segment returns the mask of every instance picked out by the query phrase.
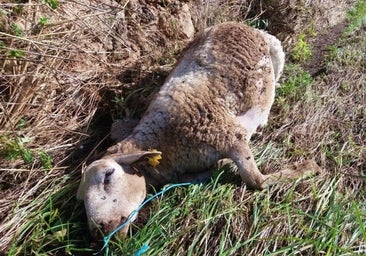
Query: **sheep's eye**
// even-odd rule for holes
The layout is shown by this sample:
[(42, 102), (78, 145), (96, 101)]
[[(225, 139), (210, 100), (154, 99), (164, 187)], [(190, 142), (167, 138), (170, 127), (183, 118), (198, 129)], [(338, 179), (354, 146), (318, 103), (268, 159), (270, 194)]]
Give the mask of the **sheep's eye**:
[(112, 169), (107, 169), (105, 174), (104, 183), (105, 184), (109, 184), (111, 179), (111, 177), (115, 170), (114, 168), (110, 168)]
[(107, 169), (106, 172), (106, 177), (108, 177), (112, 175), (114, 173), (115, 169), (113, 168), (109, 168), (111, 169)]

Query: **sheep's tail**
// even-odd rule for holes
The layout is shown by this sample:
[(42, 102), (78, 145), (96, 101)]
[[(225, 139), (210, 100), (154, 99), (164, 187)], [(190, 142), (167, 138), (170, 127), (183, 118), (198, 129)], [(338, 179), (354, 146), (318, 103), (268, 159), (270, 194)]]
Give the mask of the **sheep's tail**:
[(282, 47), (280, 40), (279, 40), (274, 36), (267, 33), (268, 32), (261, 31), (270, 48), (270, 55), (272, 63), (274, 69), (275, 81), (277, 82), (281, 75), (283, 70), (285, 59), (285, 54)]

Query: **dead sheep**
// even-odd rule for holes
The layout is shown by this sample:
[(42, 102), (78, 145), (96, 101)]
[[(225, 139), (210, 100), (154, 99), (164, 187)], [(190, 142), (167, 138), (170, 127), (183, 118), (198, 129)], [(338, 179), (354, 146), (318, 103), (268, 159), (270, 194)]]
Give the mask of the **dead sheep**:
[[(275, 87), (283, 69), (285, 56), (280, 41), (267, 33), (239, 23), (227, 22), (208, 28), (196, 38), (185, 51), (175, 68), (168, 77), (138, 124), (126, 138), (109, 148), (103, 158), (92, 163), (84, 170), (76, 198), (84, 201), (89, 227), (93, 238), (111, 232), (130, 215), (146, 197), (146, 185), (160, 187), (169, 183), (203, 180), (211, 176), (213, 167), (220, 159), (231, 159), (235, 164), (244, 183), (254, 189), (263, 189), (282, 180), (296, 178), (319, 172), (320, 169), (313, 160), (306, 160), (295, 168), (282, 170), (272, 174), (264, 175), (258, 169), (248, 142), (258, 126), (266, 125), (275, 94)], [(118, 232), (123, 236), (129, 230), (127, 226)], [(156, 159), (161, 153), (162, 159), (159, 165)], [(160, 150), (154, 152), (148, 149)]]

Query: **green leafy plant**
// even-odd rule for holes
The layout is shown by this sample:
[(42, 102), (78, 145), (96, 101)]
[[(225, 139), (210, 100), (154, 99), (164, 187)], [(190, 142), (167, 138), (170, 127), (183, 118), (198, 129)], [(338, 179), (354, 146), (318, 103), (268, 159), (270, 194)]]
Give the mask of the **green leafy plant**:
[(299, 62), (308, 60), (312, 55), (312, 49), (311, 45), (307, 42), (306, 37), (306, 35), (302, 33), (302, 34), (299, 35), (297, 44), (295, 46), (292, 51), (291, 55), (292, 59)]
[(24, 56), (24, 51), (19, 49), (13, 49), (9, 50), (9, 54), (8, 52), (9, 57), (14, 58), (20, 58)]
[(33, 159), (33, 155), (30, 150), (26, 148), (25, 144), (32, 141), (32, 138), (31, 138), (27, 136), (14, 138), (15, 139), (11, 139), (4, 135), (4, 136), (0, 137), (0, 142), (2, 145), (2, 153), (5, 157), (6, 158), (10, 160), (14, 160), (20, 158), (22, 158), (26, 164), (27, 164), (31, 163)]
[(44, 4), (47, 4), (54, 10), (58, 8), (59, 6), (59, 1), (57, 0), (42, 0), (43, 5)]
[(277, 90), (277, 95), (279, 98), (283, 97), (287, 97), (287, 98), (291, 96), (295, 97), (295, 100), (300, 96), (304, 94), (306, 90), (307, 87), (311, 84), (313, 80), (310, 74), (297, 65), (287, 65), (285, 68), (285, 73), (286, 73), (290, 74)]
[(26, 164), (30, 164), (34, 159), (36, 155), (41, 165), (44, 170), (50, 170), (53, 166), (53, 160), (52, 156), (48, 154), (45, 150), (41, 150), (38, 152), (30, 150), (26, 145), (26, 144), (34, 140), (31, 137), (27, 136), (22, 137), (10, 138), (6, 135), (0, 136), (0, 143), (2, 146), (0, 153), (7, 159), (10, 160), (23, 159)]
[(49, 19), (48, 17), (40, 17), (37, 24), (33, 27), (32, 34), (38, 34), (40, 33), (42, 28), (48, 23)]
[(24, 35), (22, 28), (17, 24), (15, 23), (13, 23), (11, 27), (12, 33), (15, 35), (19, 37), (23, 37)]
[(49, 19), (48, 17), (40, 17), (39, 20), (38, 24), (41, 26), (44, 26), (48, 23)]
[(27, 127), (28, 125), (27, 119), (23, 117), (21, 118), (20, 119), (16, 125), (17, 129), (23, 129)]
[(38, 156), (41, 163), (43, 169), (46, 170), (50, 170), (53, 166), (53, 160), (52, 156), (47, 153), (46, 151), (42, 150), (38, 153)]

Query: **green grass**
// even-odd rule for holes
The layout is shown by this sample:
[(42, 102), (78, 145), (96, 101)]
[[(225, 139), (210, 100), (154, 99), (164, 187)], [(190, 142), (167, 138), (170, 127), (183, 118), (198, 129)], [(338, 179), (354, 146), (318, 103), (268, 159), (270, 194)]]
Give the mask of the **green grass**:
[(278, 100), (282, 101), (286, 100), (291, 102), (292, 101), (296, 101), (302, 99), (305, 94), (313, 81), (313, 79), (309, 73), (301, 68), (299, 65), (293, 64), (286, 64), (284, 71), (284, 76), (286, 76), (285, 80), (281, 84), (280, 88), (277, 88), (276, 93)]
[(357, 0), (354, 6), (349, 10), (347, 14), (348, 20), (349, 20), (347, 29), (344, 31), (347, 33), (351, 33), (356, 30), (361, 26), (366, 24), (366, 1), (364, 0)]
[[(256, 254), (252, 251), (258, 244), (265, 243), (265, 249), (261, 253), (269, 255), (293, 255), (310, 246), (310, 251), (316, 254), (326, 251), (330, 255), (352, 251), (352, 242), (347, 247), (337, 246), (339, 239), (349, 239), (342, 236), (342, 230), (347, 226), (348, 231), (346, 236), (357, 237), (365, 237), (365, 232), (359, 232), (357, 225), (365, 226), (359, 219), (353, 225), (349, 226), (355, 216), (359, 215), (359, 208), (351, 208), (355, 205), (352, 201), (346, 204), (346, 199), (329, 197), (327, 193), (335, 191), (335, 186), (325, 185), (314, 192), (320, 196), (313, 198), (318, 202), (315, 206), (320, 211), (311, 213), (303, 211), (298, 206), (303, 199), (295, 190), (297, 186), (290, 187), (290, 193), (281, 201), (277, 202), (272, 199), (272, 194), (268, 191), (258, 192), (247, 199), (253, 205), (253, 209), (242, 206), (246, 203), (232, 200), (236, 190), (232, 185), (222, 185), (218, 188), (203, 186), (193, 186), (187, 190), (183, 197), (177, 200), (176, 196), (165, 198), (163, 202), (158, 203), (157, 208), (148, 224), (131, 240), (126, 243), (117, 244), (124, 246), (116, 249), (116, 256), (120, 253), (126, 255), (138, 249), (140, 245), (147, 242), (150, 246), (149, 255), (171, 255), (177, 253), (183, 255), (231, 255), (235, 252), (243, 255)], [(238, 223), (238, 220), (245, 220), (250, 211), (254, 211), (253, 217), (249, 217), (248, 220)], [(280, 250), (275, 250), (276, 243), (282, 245)], [(217, 230), (211, 228), (219, 226)], [(181, 251), (174, 251), (181, 247)], [(270, 192), (276, 192), (275, 188)], [(177, 226), (176, 222), (182, 224)], [(239, 231), (234, 229), (243, 229)], [(318, 241), (320, 236), (322, 240)]]
[[(16, 232), (16, 239), (12, 243), (9, 250), (9, 255), (52, 255), (57, 252), (67, 255), (81, 251), (86, 252), (93, 251), (86, 246), (86, 241), (83, 237), (83, 225), (80, 221), (82, 213), (82, 205), (73, 203), (75, 199), (73, 196), (75, 188), (75, 184), (70, 185), (71, 176), (66, 176), (62, 179), (55, 180), (48, 188), (44, 189), (44, 193), (49, 193), (50, 195), (45, 201), (42, 193), (27, 206), (27, 211), (21, 214), (19, 218), (26, 221), (22, 222)], [(23, 203), (19, 202), (20, 206)]]
[(9, 160), (13, 160), (22, 159), (25, 164), (29, 164), (34, 163), (34, 160), (39, 160), (41, 167), (45, 170), (50, 170), (53, 166), (53, 160), (52, 156), (42, 149), (40, 150), (32, 150), (26, 145), (34, 140), (27, 136), (17, 137), (13, 138), (8, 135), (2, 135), (0, 138), (0, 154)]
[[(344, 178), (339, 176), (319, 181), (315, 178), (277, 186), (263, 191), (248, 191), (243, 187), (228, 183), (221, 183), (223, 172), (206, 184), (177, 188), (154, 201), (143, 211), (148, 214), (148, 223), (133, 227), (134, 233), (124, 241), (112, 240), (108, 245), (108, 255), (133, 255), (146, 243), (149, 247), (146, 255), (292, 255), (300, 253), (308, 255), (340, 255), (354, 252), (366, 238), (366, 230), (365, 215), (366, 209), (364, 192), (360, 191), (352, 193), (342, 192)], [(83, 211), (80, 204), (76, 204), (70, 194), (74, 190), (74, 186), (66, 185), (66, 189), (58, 186), (59, 191), (49, 198), (37, 212), (27, 218), (27, 222), (22, 225), (8, 255), (27, 255), (74, 254), (92, 252), (84, 235), (80, 232), (83, 228), (80, 219)], [(70, 198), (66, 204), (64, 198)], [(75, 205), (70, 209), (66, 208)]]

